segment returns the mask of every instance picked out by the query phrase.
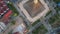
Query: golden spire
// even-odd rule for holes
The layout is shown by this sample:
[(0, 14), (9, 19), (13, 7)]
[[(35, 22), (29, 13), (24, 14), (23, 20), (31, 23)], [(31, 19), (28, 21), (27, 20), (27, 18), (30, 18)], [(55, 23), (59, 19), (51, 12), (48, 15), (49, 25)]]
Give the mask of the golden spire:
[(34, 4), (37, 4), (38, 2), (38, 0), (34, 0)]

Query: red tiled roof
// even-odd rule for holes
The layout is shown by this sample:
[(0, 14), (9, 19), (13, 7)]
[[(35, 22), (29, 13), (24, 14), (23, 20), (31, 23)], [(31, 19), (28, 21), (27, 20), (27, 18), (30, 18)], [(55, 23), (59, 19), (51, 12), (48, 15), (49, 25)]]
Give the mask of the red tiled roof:
[(7, 25), (9, 22), (9, 17), (12, 13), (11, 9), (10, 11), (9, 9), (8, 12), (3, 16), (5, 25)]
[(9, 10), (8, 6), (6, 4), (3, 0), (0, 0), (0, 16), (2, 16), (2, 15), (6, 17), (8, 17), (12, 12), (13, 11)]
[(5, 18), (9, 17), (12, 13), (11, 9), (10, 11), (9, 9), (8, 11), (4, 16)]

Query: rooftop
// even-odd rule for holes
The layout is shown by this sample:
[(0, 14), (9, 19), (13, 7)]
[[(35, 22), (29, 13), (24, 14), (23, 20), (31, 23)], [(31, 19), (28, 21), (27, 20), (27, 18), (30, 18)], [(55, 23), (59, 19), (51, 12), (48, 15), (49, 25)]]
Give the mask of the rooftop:
[(10, 10), (7, 5), (4, 1), (5, 0), (0, 0), (0, 18), (4, 16), (4, 15), (10, 11)]
[(37, 14), (42, 12), (42, 10), (43, 12), (45, 8), (39, 0), (38, 1), (38, 3), (36, 4), (34, 4), (33, 0), (30, 0), (23, 5), (24, 7), (30, 15), (31, 17), (35, 17)]

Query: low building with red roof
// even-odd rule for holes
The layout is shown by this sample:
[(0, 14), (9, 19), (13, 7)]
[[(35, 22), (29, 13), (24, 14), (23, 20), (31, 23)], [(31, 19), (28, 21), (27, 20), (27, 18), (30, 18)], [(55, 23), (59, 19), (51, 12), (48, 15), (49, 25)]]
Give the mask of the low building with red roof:
[(3, 18), (3, 15), (6, 19), (7, 18), (12, 14), (12, 12), (8, 7), (6, 3), (5, 4), (4, 0), (0, 0), (0, 18)]
[(11, 16), (12, 12), (13, 11), (9, 9), (5, 1), (4, 0), (0, 0), (0, 20), (2, 20), (4, 22), (10, 19), (7, 19)]
[[(9, 19), (12, 14), (12, 9), (11, 11), (4, 0), (0, 0), (0, 22), (2, 22), (3, 24), (1, 27), (0, 25), (0, 31), (4, 30), (4, 28), (2, 26), (4, 25), (7, 26), (8, 22), (9, 24)], [(6, 28), (7, 27), (5, 27), (5, 28)], [(1, 25), (1, 23), (0, 24)]]

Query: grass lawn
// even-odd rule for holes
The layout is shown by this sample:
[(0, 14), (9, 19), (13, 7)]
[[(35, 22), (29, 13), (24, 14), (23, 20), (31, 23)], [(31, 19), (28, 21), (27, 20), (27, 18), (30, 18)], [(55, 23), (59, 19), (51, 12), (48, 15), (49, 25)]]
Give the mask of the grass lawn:
[(34, 29), (32, 33), (35, 34), (44, 34), (48, 31), (47, 30), (44, 26), (44, 25), (39, 26), (35, 31)]

